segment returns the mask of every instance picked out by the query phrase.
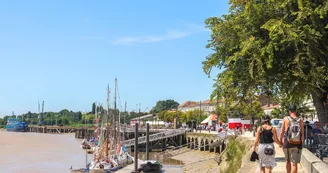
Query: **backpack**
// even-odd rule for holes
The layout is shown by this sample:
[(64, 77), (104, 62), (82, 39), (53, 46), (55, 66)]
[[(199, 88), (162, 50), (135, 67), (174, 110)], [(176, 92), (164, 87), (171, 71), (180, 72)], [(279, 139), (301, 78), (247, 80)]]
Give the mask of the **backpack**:
[(287, 130), (287, 139), (290, 144), (301, 144), (301, 128), (300, 121), (301, 119), (297, 117), (296, 119), (295, 117), (295, 119), (289, 116), (287, 117), (289, 121), (289, 126)]

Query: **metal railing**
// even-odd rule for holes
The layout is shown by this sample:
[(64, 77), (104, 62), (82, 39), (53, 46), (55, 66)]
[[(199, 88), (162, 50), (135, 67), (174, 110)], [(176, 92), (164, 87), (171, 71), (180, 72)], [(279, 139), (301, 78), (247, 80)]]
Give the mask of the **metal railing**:
[[(173, 137), (179, 135), (185, 134), (185, 130), (183, 129), (177, 129), (173, 130), (169, 130), (162, 132), (157, 133), (155, 134), (149, 135), (149, 142), (156, 141), (162, 139)], [(123, 142), (123, 145), (127, 147), (134, 145), (135, 141), (135, 139), (131, 139)], [(138, 138), (138, 144), (141, 144), (146, 143), (146, 136), (143, 136)]]

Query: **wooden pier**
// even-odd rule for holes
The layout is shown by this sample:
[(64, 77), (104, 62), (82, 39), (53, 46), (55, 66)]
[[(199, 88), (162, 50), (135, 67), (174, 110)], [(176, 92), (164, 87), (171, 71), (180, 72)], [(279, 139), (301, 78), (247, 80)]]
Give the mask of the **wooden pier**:
[[(75, 133), (77, 132), (82, 133), (83, 130), (85, 134), (86, 128), (77, 127), (63, 126), (30, 126), (27, 128), (27, 132), (45, 133), (59, 134), (64, 133)], [(90, 128), (87, 130), (93, 133), (93, 128)]]

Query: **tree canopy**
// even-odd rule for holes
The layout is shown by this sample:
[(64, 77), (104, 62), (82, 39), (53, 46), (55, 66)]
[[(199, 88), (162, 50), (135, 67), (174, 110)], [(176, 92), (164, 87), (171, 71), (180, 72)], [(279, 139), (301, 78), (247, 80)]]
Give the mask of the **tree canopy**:
[(171, 99), (167, 99), (169, 100), (163, 100), (157, 101), (156, 105), (155, 106), (151, 111), (153, 113), (159, 113), (165, 110), (177, 109), (177, 108), (179, 105), (179, 103)]
[(203, 111), (201, 111), (198, 109), (194, 110), (190, 110), (185, 112), (177, 111), (179, 112), (173, 111), (169, 111), (165, 110), (159, 113), (158, 116), (159, 119), (164, 121), (167, 122), (174, 122), (174, 118), (177, 118), (177, 121), (181, 123), (188, 122), (194, 120), (198, 123), (199, 123), (205, 119), (206, 119), (208, 115)]
[(229, 101), (238, 99), (242, 101), (248, 100), (255, 93), (265, 93), (287, 99), (288, 103), (297, 102), (311, 95), (318, 114), (319, 120), (324, 123), (328, 123), (328, 104), (327, 100), (328, 82), (328, 1), (324, 0), (314, 0), (310, 1), (300, 0), (230, 0), (231, 5), (229, 14), (218, 17), (210, 17), (205, 21), (206, 25), (211, 31), (211, 38), (206, 48), (212, 49), (213, 53), (209, 54), (203, 64), (203, 69), (206, 74), (210, 75), (212, 68), (218, 68), (224, 70), (217, 76), (212, 98), (223, 96)]

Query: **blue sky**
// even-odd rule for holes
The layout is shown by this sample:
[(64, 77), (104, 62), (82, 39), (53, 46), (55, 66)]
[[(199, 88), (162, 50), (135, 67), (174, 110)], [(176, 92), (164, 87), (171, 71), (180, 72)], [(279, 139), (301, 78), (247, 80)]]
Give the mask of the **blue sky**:
[(57, 111), (65, 108), (74, 111), (90, 111), (92, 102), (96, 101), (105, 104), (107, 83), (113, 90), (114, 84), (114, 78), (118, 77), (119, 97), (119, 105), (124, 105), (124, 101), (128, 102), (128, 108), (131, 112), (135, 108), (137, 103), (141, 103), (141, 110), (153, 107), (158, 100), (171, 99), (181, 102), (188, 100), (198, 101), (208, 99), (212, 89), (213, 80), (208, 78), (203, 72), (201, 63), (210, 52), (205, 47), (211, 33), (205, 29), (204, 20), (211, 16), (220, 16), (228, 12), (228, 0), (210, 0), (198, 1), (176, 0), (156, 1), (152, 0), (130, 1), (124, 0), (120, 1), (108, 0), (89, 1), (75, 0), (56, 0), (51, 1), (37, 0), (22, 1), (10, 0), (1, 0), (0, 6), (0, 117), (9, 114), (13, 111), (18, 114), (24, 113), (28, 111), (36, 112), (38, 101), (45, 100), (45, 111)]

